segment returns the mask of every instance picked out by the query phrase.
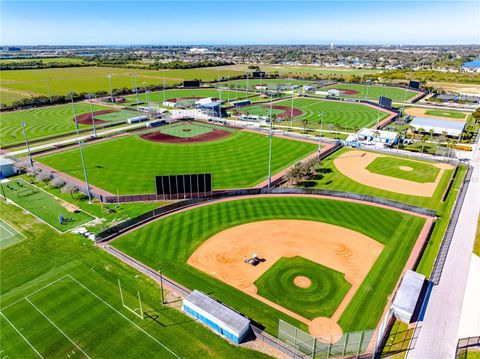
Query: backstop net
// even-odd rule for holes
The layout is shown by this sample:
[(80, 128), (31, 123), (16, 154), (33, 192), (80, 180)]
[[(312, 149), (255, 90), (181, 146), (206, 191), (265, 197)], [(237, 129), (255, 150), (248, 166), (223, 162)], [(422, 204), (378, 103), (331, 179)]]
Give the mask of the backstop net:
[(367, 357), (370, 355), (373, 357), (377, 343), (377, 335), (375, 329), (355, 332), (344, 333), (340, 336), (333, 335), (327, 338), (321, 338), (313, 336), (284, 321), (280, 320), (279, 325), (278, 339), (290, 346), (297, 352), (297, 358), (304, 358), (318, 359)]

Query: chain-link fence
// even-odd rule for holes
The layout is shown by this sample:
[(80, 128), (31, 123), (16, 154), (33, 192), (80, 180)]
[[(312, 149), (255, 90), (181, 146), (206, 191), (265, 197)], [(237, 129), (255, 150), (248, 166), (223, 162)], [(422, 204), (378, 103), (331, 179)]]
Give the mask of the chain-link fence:
[(473, 337), (463, 338), (459, 339), (457, 346), (456, 355), (456, 359), (480, 358), (480, 336)]

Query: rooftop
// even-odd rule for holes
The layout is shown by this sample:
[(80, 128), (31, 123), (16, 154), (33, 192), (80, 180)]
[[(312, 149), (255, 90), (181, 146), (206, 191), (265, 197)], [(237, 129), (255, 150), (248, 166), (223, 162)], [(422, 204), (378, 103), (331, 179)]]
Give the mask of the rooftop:
[(411, 121), (411, 125), (423, 126), (428, 127), (433, 127), (453, 129), (457, 130), (462, 131), (465, 125), (465, 121), (458, 121), (450, 120), (435, 118), (430, 118), (416, 117)]

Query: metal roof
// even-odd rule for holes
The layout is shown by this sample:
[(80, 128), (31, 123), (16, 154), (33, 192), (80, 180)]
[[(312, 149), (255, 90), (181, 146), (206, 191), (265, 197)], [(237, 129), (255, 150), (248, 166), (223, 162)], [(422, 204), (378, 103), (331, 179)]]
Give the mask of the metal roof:
[(411, 125), (424, 126), (432, 127), (443, 128), (453, 129), (461, 131), (464, 129), (465, 123), (464, 121), (456, 121), (437, 118), (430, 118), (416, 117), (411, 121)]
[(6, 165), (10, 165), (15, 163), (15, 162), (9, 159), (2, 156), (0, 156), (0, 164), (1, 166)]
[(184, 298), (184, 302), (186, 301), (191, 303), (217, 319), (224, 324), (239, 333), (240, 333), (250, 324), (249, 320), (233, 310), (206, 295), (201, 292), (195, 290)]
[(425, 276), (414, 271), (408, 270), (404, 276), (395, 297), (393, 304), (394, 310), (410, 316), (413, 315), (420, 294), (425, 280)]

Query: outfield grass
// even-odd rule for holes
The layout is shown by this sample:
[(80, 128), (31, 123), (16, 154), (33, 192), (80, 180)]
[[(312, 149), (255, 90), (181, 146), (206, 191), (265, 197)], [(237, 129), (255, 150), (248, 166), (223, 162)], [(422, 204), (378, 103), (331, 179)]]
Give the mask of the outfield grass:
[[(168, 70), (149, 70), (126, 68), (118, 68), (89, 66), (85, 67), (60, 68), (25, 70), (20, 71), (14, 70), (2, 71), (1, 88), (13, 91), (19, 91), (35, 95), (47, 96), (49, 87), (52, 95), (65, 95), (73, 91), (79, 93), (84, 92), (109, 91), (109, 81), (106, 75), (112, 75), (112, 89), (133, 88), (136, 82), (138, 87), (143, 87), (144, 81), (149, 85), (162, 85), (164, 81), (168, 85), (179, 85), (185, 80), (200, 79), (204, 81), (212, 81), (217, 79), (218, 73), (216, 69), (209, 68)], [(220, 77), (243, 75), (243, 72), (225, 69), (220, 72)]]
[[(28, 239), (0, 251), (1, 258), (0, 265), (1, 272), (0, 281), (1, 307), (0, 321), (2, 337), (2, 356), (10, 358), (30, 358), (39, 357), (28, 344), (26, 340), (45, 358), (62, 357), (84, 357), (78, 348), (68, 341), (66, 335), (92, 358), (106, 357), (113, 358), (168, 358), (172, 357), (159, 343), (163, 344), (182, 358), (266, 358), (265, 355), (232, 345), (178, 310), (181, 303), (175, 296), (167, 292), (168, 306), (162, 306), (158, 284), (95, 246), (88, 240), (78, 235), (69, 234), (60, 235), (49, 227), (39, 223), (16, 207), (0, 201), (1, 218), (18, 227)], [(123, 307), (119, 295), (117, 279), (121, 280), (125, 301), (131, 307), (138, 307), (137, 290), (141, 294), (143, 310), (148, 316), (142, 320)], [(25, 340), (15, 331), (14, 326), (24, 335)], [(59, 282), (51, 283), (63, 277)], [(26, 295), (31, 303), (25, 300)]]
[(179, 124), (181, 125), (169, 126), (159, 131), (162, 133), (182, 138), (189, 138), (197, 136), (214, 131), (213, 130), (212, 127), (204, 126), (193, 124)]
[[(10, 112), (4, 112), (0, 113), (0, 125), (1, 129), (0, 136), (0, 142), (2, 146), (20, 143), (24, 143), (23, 131), (21, 125), (22, 121), (26, 123), (26, 131), (29, 140), (33, 140), (45, 138), (52, 136), (75, 132), (76, 130), (72, 108), (71, 104), (60, 105)], [(86, 113), (90, 113), (90, 108), (88, 103), (75, 103), (75, 109), (77, 116)], [(93, 111), (111, 110), (111, 108), (97, 105), (92, 105)], [(114, 114), (108, 114), (111, 116), (99, 117), (97, 118), (107, 121), (116, 121)], [(93, 127), (89, 125), (79, 125), (79, 129), (87, 129)], [(127, 116), (126, 112), (120, 112), (115, 116)], [(134, 112), (129, 112), (131, 118), (135, 116)], [(97, 127), (101, 127), (100, 123)]]
[(448, 117), (450, 118), (459, 119), (463, 119), (465, 118), (465, 114), (460, 112), (455, 111), (439, 110), (434, 110), (430, 109), (425, 111), (425, 114), (432, 116)]
[(237, 200), (207, 205), (159, 219), (114, 241), (110, 244), (154, 268), (161, 265), (165, 274), (189, 288), (206, 292), (250, 317), (265, 326), (267, 331), (275, 335), (279, 318), (305, 329), (305, 325), (297, 321), (240, 291), (186, 264), (189, 257), (203, 242), (215, 234), (241, 224), (264, 220), (279, 219), (297, 219), (319, 221), (345, 227), (362, 233), (384, 244), (384, 249), (338, 322), (344, 331), (351, 331), (375, 328), (381, 316), (387, 301), (396, 283), (418, 235), (424, 223), (424, 219), (376, 207), (340, 201), (292, 196), (292, 197), (268, 197)]
[[(446, 170), (439, 183), (432, 197), (424, 197), (407, 195), (379, 189), (361, 184), (344, 175), (335, 167), (334, 162), (335, 159), (345, 153), (352, 150), (343, 148), (323, 160), (322, 161), (319, 178), (308, 182), (308, 186), (348, 192), (358, 193), (386, 198), (418, 206), (429, 208), (435, 210), (439, 210), (442, 206), (441, 199), (451, 176), (454, 170)], [(403, 160), (402, 156), (397, 159)], [(412, 164), (410, 160), (408, 166)], [(424, 163), (428, 165), (429, 161)]]
[[(300, 86), (314, 83), (310, 81), (291, 79), (273, 79), (269, 78), (265, 79), (254, 79), (248, 78), (248, 90), (256, 90), (255, 86), (261, 85), (265, 85), (274, 87), (278, 85), (284, 85), (293, 86), (297, 85)], [(243, 89), (247, 88), (247, 79), (242, 79), (240, 80), (236, 80), (227, 82), (222, 82), (221, 85), (223, 87), (227, 87), (231, 89), (236, 89), (234, 88)], [(290, 91), (290, 88), (285, 91)]]
[[(294, 108), (304, 111), (301, 115), (294, 117), (293, 125), (301, 127), (301, 121), (304, 120), (310, 121), (308, 127), (320, 127), (320, 119), (319, 114), (323, 113), (323, 128), (328, 129), (331, 124), (335, 124), (341, 127), (354, 128), (371, 127), (390, 115), (383, 111), (365, 105), (353, 103), (333, 101), (320, 100), (309, 98), (298, 98), (294, 100)], [(260, 105), (242, 107), (241, 111), (251, 113), (251, 108), (257, 114), (267, 116), (269, 115), (269, 104), (267, 103), (260, 107)], [(273, 106), (283, 106), (291, 109), (291, 99), (279, 102), (275, 102)], [(284, 119), (290, 124), (290, 111), (287, 109), (287, 117)]]
[(356, 84), (344, 83), (335, 84), (323, 87), (322, 90), (334, 89), (347, 90), (353, 90), (358, 92), (358, 94), (344, 94), (346, 95), (340, 94), (340, 97), (358, 98), (361, 99), (378, 100), (379, 96), (384, 96), (390, 98), (394, 101), (401, 101), (408, 100), (414, 97), (417, 93), (417, 92), (396, 87), (380, 86)]
[[(378, 157), (371, 162), (366, 168), (368, 171), (379, 174), (402, 179), (421, 183), (434, 182), (440, 170), (439, 168), (431, 164), (391, 157)], [(408, 167), (412, 170), (404, 170), (399, 167)]]
[[(21, 179), (17, 179), (7, 183), (3, 186), (7, 198), (26, 210), (30, 212), (45, 222), (62, 232), (66, 231), (79, 226), (82, 224), (92, 221), (94, 218), (90, 215), (82, 211), (75, 213), (67, 209), (65, 202), (57, 198), (35, 186)], [(64, 217), (66, 221), (61, 224), (59, 219), (60, 215)]]
[[(301, 257), (282, 257), (258, 279), (254, 283), (257, 288), (257, 294), (274, 302), (308, 319), (312, 320), (318, 317), (331, 317), (347, 292), (351, 288), (351, 284), (346, 281), (344, 274)], [(296, 276), (305, 276), (311, 280), (311, 285), (307, 288), (300, 288), (293, 283)]]
[[(195, 173), (212, 173), (214, 189), (251, 187), (267, 179), (268, 171), (269, 140), (265, 135), (233, 130), (232, 135), (220, 140), (202, 143), (174, 144), (157, 143), (144, 140), (135, 134), (88, 145), (83, 149), (90, 183), (112, 193), (130, 194), (139, 193), (155, 193), (154, 177), (160, 175)], [(272, 173), (276, 173), (318, 149), (315, 144), (274, 137), (272, 143)], [(38, 161), (82, 180), (84, 177), (78, 148), (39, 157)], [(161, 127), (162, 131), (169, 127)], [(222, 127), (215, 128), (228, 129)]]

